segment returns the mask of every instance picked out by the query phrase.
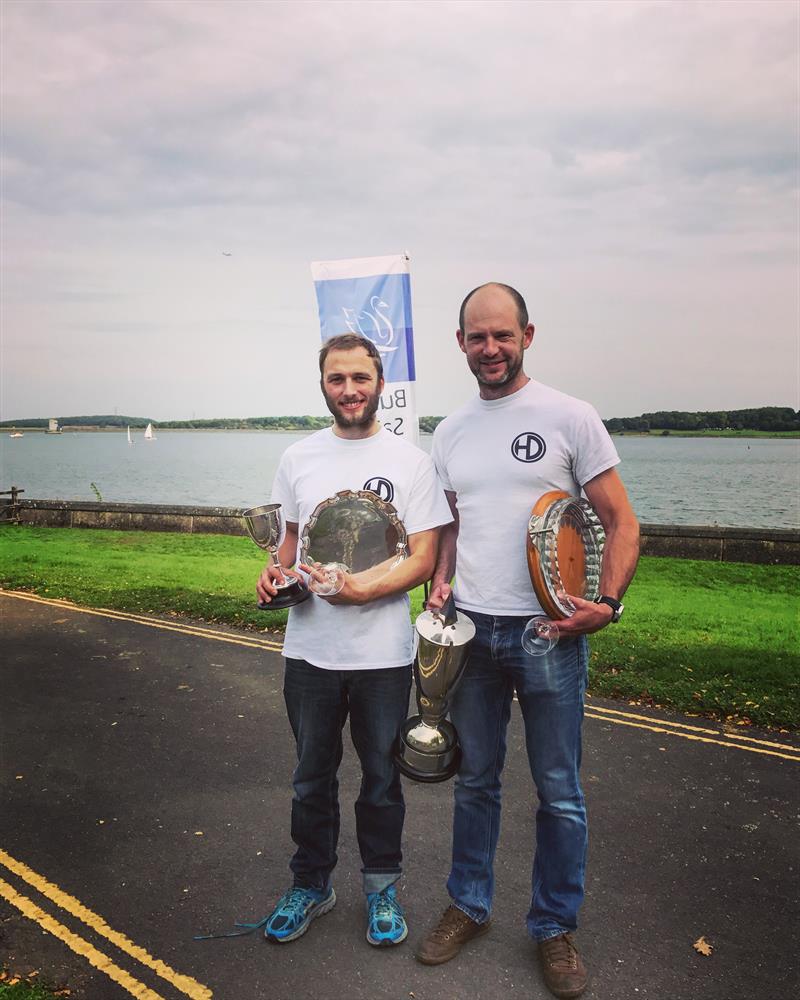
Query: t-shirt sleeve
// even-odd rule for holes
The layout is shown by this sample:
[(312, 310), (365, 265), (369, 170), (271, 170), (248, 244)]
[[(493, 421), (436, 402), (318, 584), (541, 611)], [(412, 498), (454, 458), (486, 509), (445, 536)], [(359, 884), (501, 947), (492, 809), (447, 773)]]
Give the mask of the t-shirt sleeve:
[(281, 504), (281, 511), (284, 524), (288, 522), (299, 523), (299, 513), (297, 501), (294, 491), (291, 487), (289, 467), (291, 463), (284, 452), (279, 463), (273, 482), (271, 496), (271, 502)]
[(431, 456), (440, 482), (443, 489), (451, 492), (455, 492), (451, 484), (446, 470), (444, 450), (443, 435), (437, 427), (434, 431)]
[(431, 458), (425, 455), (418, 468), (409, 499), (404, 524), (409, 535), (450, 523), (453, 519), (450, 507)]
[(577, 439), (574, 445), (574, 473), (576, 481), (581, 487), (601, 473), (619, 464), (620, 459), (612, 440), (599, 415), (593, 407), (587, 405), (587, 412), (577, 431)]

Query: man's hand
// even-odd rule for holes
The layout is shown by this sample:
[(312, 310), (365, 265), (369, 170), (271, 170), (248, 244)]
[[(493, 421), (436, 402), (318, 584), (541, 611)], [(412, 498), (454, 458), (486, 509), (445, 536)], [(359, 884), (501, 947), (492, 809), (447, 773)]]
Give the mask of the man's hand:
[(269, 604), (278, 592), (277, 583), (283, 583), (291, 578), (302, 580), (301, 576), (293, 570), (282, 570), (273, 564), (269, 564), (263, 570), (256, 584), (256, 590), (260, 604)]
[(450, 584), (446, 582), (440, 582), (432, 585), (426, 605), (427, 609), (433, 612), (441, 611), (452, 592)]
[(570, 601), (576, 609), (572, 616), (555, 621), (560, 635), (568, 637), (597, 632), (610, 623), (613, 615), (611, 607), (605, 604), (599, 604), (571, 595), (560, 593), (559, 598), (563, 601)]
[[(343, 585), (340, 591), (334, 595), (327, 596), (317, 593), (316, 595), (331, 604), (336, 605), (359, 605), (367, 603), (372, 599), (369, 584), (362, 578), (362, 574), (355, 575), (340, 571)], [(328, 583), (329, 579), (324, 571), (324, 567), (320, 563), (308, 564), (300, 563), (297, 567), (307, 574), (309, 578), (322, 584)]]

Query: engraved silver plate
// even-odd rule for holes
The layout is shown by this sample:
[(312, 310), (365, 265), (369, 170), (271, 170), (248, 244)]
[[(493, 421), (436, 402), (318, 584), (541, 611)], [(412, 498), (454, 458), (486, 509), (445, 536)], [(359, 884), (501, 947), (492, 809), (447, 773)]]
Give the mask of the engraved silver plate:
[(302, 563), (336, 564), (352, 574), (383, 567), (387, 571), (407, 557), (407, 534), (394, 506), (369, 491), (344, 490), (320, 503), (304, 526), (301, 538), (301, 559)]

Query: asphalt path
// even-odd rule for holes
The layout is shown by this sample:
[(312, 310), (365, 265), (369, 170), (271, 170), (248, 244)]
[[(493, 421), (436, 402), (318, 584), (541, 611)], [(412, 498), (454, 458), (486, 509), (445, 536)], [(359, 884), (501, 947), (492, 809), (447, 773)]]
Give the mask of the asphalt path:
[[(195, 942), (195, 934), (231, 930), (235, 920), (259, 920), (287, 887), (293, 743), (283, 707), (280, 636), (196, 625), (186, 621), (95, 611), (8, 593), (2, 595), (0, 889), (0, 965), (70, 989), (70, 1000), (237, 1000), (315, 998), (322, 1000), (485, 1000), (548, 997), (523, 923), (529, 900), (534, 804), (518, 713), (511, 716), (493, 930), (446, 965), (429, 969), (414, 962), (412, 946), (445, 908), (453, 786), (406, 783), (405, 873), (399, 888), (411, 929), (408, 943), (391, 950), (368, 946), (352, 810), (358, 782), (355, 756), (347, 746), (341, 773), (342, 826), (336, 908), (290, 945), (269, 945), (261, 935)], [(579, 943), (592, 979), (586, 998), (673, 1000), (794, 1000), (798, 995), (798, 774), (800, 742), (791, 736), (723, 725), (592, 698), (587, 703), (583, 776), (590, 817), (590, 858)], [(702, 936), (714, 949), (704, 956), (692, 947)]]

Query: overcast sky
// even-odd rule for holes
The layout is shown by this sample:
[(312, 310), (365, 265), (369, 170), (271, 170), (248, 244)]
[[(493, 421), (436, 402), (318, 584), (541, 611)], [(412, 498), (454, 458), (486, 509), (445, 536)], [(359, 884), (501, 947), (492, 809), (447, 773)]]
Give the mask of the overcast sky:
[(163, 419), (324, 412), (317, 384), (318, 318), (309, 262), (407, 251), (411, 258), (419, 413), (444, 415), (476, 391), (454, 337), (460, 301), (468, 290), (487, 279), (511, 283), (525, 295), (537, 332), (526, 362), (528, 374), (594, 403), (605, 418), (659, 409), (721, 409), (770, 404), (798, 406), (798, 3), (790, 2), (413, 3), (102, 2), (2, 2), (2, 419), (115, 412)]

